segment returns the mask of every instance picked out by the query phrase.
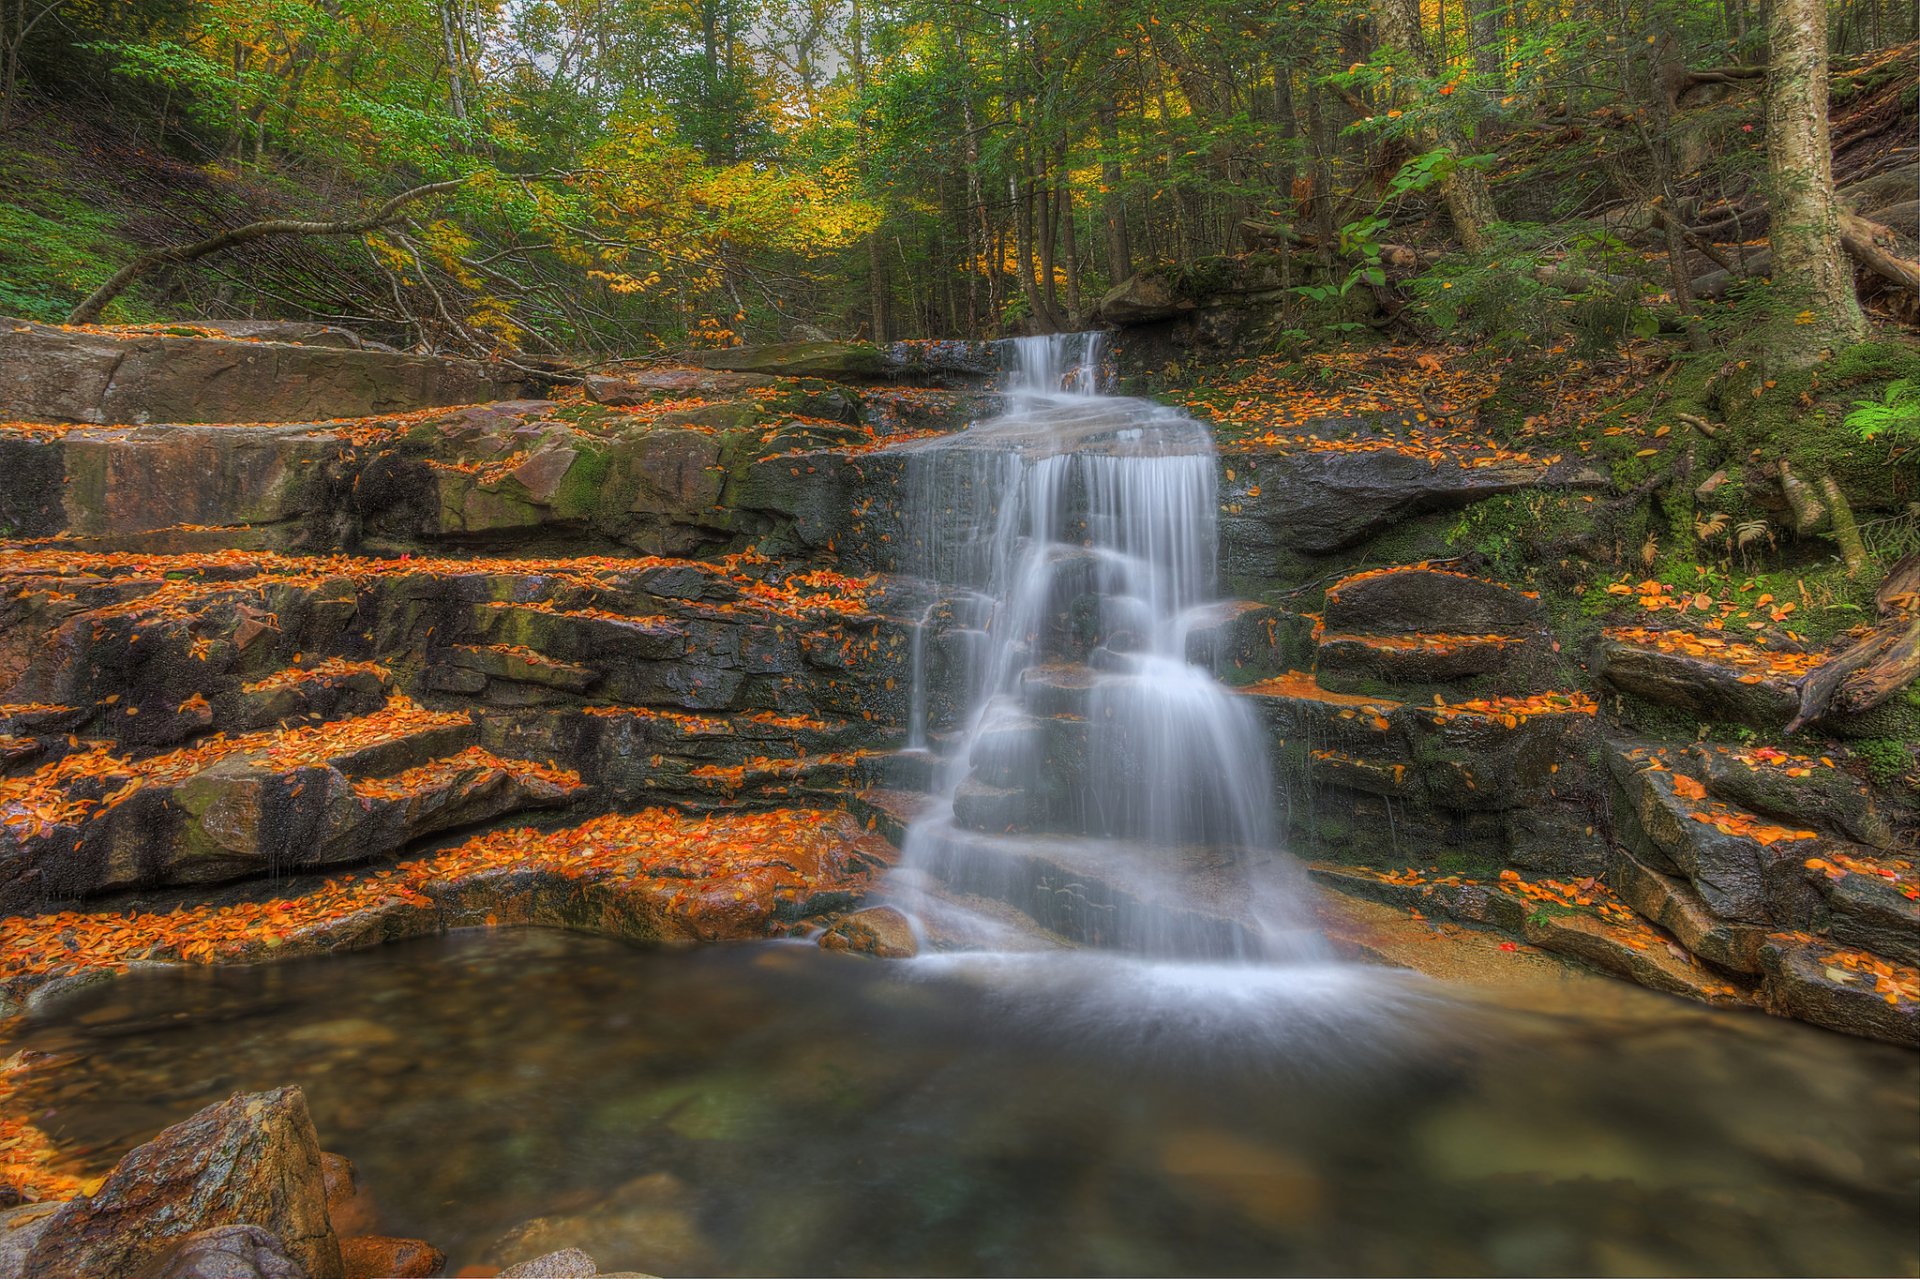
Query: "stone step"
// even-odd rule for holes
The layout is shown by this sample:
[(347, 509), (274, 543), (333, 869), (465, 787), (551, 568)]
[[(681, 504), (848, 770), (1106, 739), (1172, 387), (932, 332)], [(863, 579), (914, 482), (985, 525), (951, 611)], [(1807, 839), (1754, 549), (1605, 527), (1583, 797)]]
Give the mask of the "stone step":
[(1536, 593), (1522, 591), (1461, 572), (1424, 563), (1369, 571), (1345, 578), (1327, 590), (1323, 619), (1329, 633), (1375, 635), (1448, 633), (1482, 636), (1524, 637), (1540, 633), (1546, 619)]
[(1771, 1011), (1851, 1034), (1870, 1037), (1910, 1047), (1920, 1047), (1920, 969), (1798, 932), (1770, 934), (1761, 950), (1762, 1000)]
[(1833, 757), (1800, 755), (1765, 745), (1736, 747), (1698, 743), (1683, 748), (1676, 766), (1703, 783), (1712, 796), (1771, 818), (1819, 826), (1844, 838), (1881, 849), (1891, 848), (1896, 840), (1892, 824), (1878, 810), (1870, 787), (1838, 766)]
[(1822, 663), (1821, 656), (1764, 644), (1758, 636), (1749, 641), (1678, 629), (1610, 628), (1604, 631), (1594, 653), (1594, 673), (1607, 688), (1647, 702), (1684, 709), (1702, 718), (1775, 731), (1785, 727), (1799, 704), (1793, 682)]
[(1494, 928), (1532, 945), (1660, 991), (1719, 1005), (1751, 1005), (1751, 981), (1697, 962), (1666, 933), (1649, 925), (1608, 887), (1590, 876), (1573, 881), (1503, 872), (1498, 878), (1483, 880), (1441, 872), (1437, 868), (1384, 871), (1315, 862), (1311, 868), (1315, 881), (1344, 893), (1408, 910), (1418, 918), (1443, 918), (1470, 925)]
[[(1435, 686), (1482, 676), (1502, 675), (1542, 644), (1538, 640), (1501, 634), (1444, 632), (1380, 634), (1339, 633), (1328, 631), (1318, 635), (1315, 663), (1315, 676), (1324, 687), (1339, 691), (1358, 691), (1377, 684)], [(1499, 681), (1502, 692), (1526, 691), (1504, 677)]]
[(1023, 834), (1008, 836), (966, 830), (938, 823), (927, 830), (918, 865), (956, 892), (1011, 904), (1048, 932), (1080, 944), (1154, 954), (1223, 958), (1250, 957), (1263, 953), (1266, 931), (1258, 911), (1270, 890), (1277, 901), (1287, 895), (1293, 865), (1276, 856), (1200, 847), (1167, 848), (1076, 836)]
[(1717, 796), (1729, 792), (1759, 795), (1775, 808), (1787, 809), (1791, 784), (1804, 784), (1831, 804), (1807, 809), (1840, 824), (1864, 820), (1851, 779), (1817, 760), (1779, 767), (1795, 758), (1772, 750), (1763, 755), (1699, 745), (1671, 750), (1643, 746), (1618, 749), (1612, 756), (1617, 787), (1616, 822), (1621, 843), (1610, 871), (1622, 895), (1643, 914), (1673, 931), (1694, 954), (1737, 972), (1760, 971), (1765, 935), (1781, 932), (1819, 934), (1832, 945), (1856, 948), (1897, 963), (1920, 964), (1920, 879), (1911, 856), (1859, 844), (1797, 824), (1782, 824)]
[(478, 745), (479, 730), (466, 714), (430, 711), (398, 697), (376, 714), (312, 725), (214, 737), (161, 755), (117, 756), (102, 744), (78, 750), (29, 774), (0, 782), (0, 864), (8, 867), (0, 901), (17, 902), (44, 895), (82, 897), (131, 888), (210, 883), (311, 869), (389, 855), (430, 834), (490, 820), (521, 809), (565, 803), (586, 790), (575, 774), (529, 761), (502, 759)]
[(782, 936), (810, 928), (812, 919), (859, 905), (894, 858), (894, 851), (847, 813), (809, 809), (693, 816), (659, 808), (600, 816), (558, 828), (511, 827), (489, 831), (380, 868), (350, 869), (207, 898), (134, 900), (48, 914), (0, 914), (0, 1016), (13, 1016), (33, 994), (65, 980), (122, 971), (138, 962), (241, 963), (333, 953), (379, 941), (438, 934), (450, 929), (522, 925), (571, 929), (641, 942), (690, 942)]

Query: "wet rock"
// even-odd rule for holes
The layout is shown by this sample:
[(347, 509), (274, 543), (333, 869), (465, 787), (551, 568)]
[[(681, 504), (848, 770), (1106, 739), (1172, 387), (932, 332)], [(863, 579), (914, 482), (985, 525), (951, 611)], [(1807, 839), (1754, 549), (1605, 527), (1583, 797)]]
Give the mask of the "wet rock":
[(256, 1225), (235, 1224), (189, 1235), (167, 1259), (143, 1273), (142, 1279), (308, 1279), (308, 1272), (288, 1254), (279, 1237)]
[(1594, 669), (1598, 678), (1619, 691), (1655, 703), (1687, 709), (1704, 718), (1748, 725), (1763, 729), (1779, 729), (1788, 722), (1799, 702), (1788, 680), (1777, 678), (1754, 678), (1751, 672), (1685, 654), (1666, 652), (1649, 645), (1616, 640), (1602, 640), (1596, 651)]
[(1312, 654), (1311, 623), (1301, 616), (1247, 600), (1225, 600), (1193, 608), (1185, 615), (1186, 637), (1185, 654), (1187, 661), (1207, 667), (1218, 677), (1241, 680), (1306, 665)]
[[(1759, 954), (1764, 975), (1761, 996), (1771, 1011), (1835, 1030), (1912, 1047), (1920, 1047), (1920, 1001), (1909, 995), (1890, 998), (1878, 988), (1877, 974), (1845, 963), (1835, 946), (1800, 934), (1776, 934), (1768, 937)], [(1911, 967), (1890, 966), (1891, 977), (1910, 991), (1920, 990), (1920, 972)]]
[(1760, 969), (1758, 952), (1766, 934), (1765, 927), (1733, 923), (1716, 917), (1687, 881), (1648, 867), (1623, 848), (1612, 849), (1606, 879), (1615, 893), (1639, 915), (1673, 935), (1688, 951), (1706, 961), (1738, 973), (1757, 973)]
[(340, 1249), (344, 1279), (426, 1279), (439, 1273), (446, 1261), (445, 1255), (425, 1241), (381, 1236), (355, 1236), (340, 1239)]
[(1725, 976), (1696, 961), (1685, 951), (1643, 925), (1632, 928), (1609, 923), (1586, 914), (1537, 912), (1527, 917), (1523, 935), (1530, 944), (1571, 957), (1654, 990), (1687, 997), (1711, 1004), (1747, 1004), (1749, 998)]
[(1664, 769), (1640, 768), (1622, 782), (1629, 817), (1666, 863), (1655, 868), (1683, 874), (1714, 916), (1738, 923), (1792, 928), (1809, 926), (1816, 897), (1799, 872), (1812, 841), (1781, 837), (1768, 844), (1740, 824), (1713, 821), (1719, 812), (1676, 794), (1674, 774)]
[(320, 421), (509, 398), (519, 390), (518, 377), (478, 363), (333, 345), (141, 333), (121, 334), (69, 330), (15, 321), (0, 329), (0, 399), (16, 419), (87, 423)]
[(891, 907), (877, 906), (858, 911), (837, 922), (823, 934), (819, 944), (825, 949), (836, 950), (888, 959), (912, 958), (918, 954), (919, 946), (910, 921), (899, 911)]
[(64, 1205), (56, 1202), (32, 1203), (0, 1210), (0, 1279), (34, 1279), (34, 1274), (27, 1269), (27, 1262), (38, 1240)]
[(603, 1202), (578, 1215), (535, 1218), (517, 1227), (487, 1251), (493, 1264), (508, 1263), (508, 1274), (517, 1263), (564, 1250), (592, 1257), (626, 1257), (643, 1259), (650, 1268), (670, 1273), (709, 1273), (713, 1268), (713, 1253), (696, 1220), (694, 1196), (684, 1183), (670, 1173), (654, 1173), (630, 1181), (612, 1191)]
[(1571, 878), (1601, 874), (1606, 862), (1608, 845), (1585, 795), (1577, 791), (1571, 800), (1525, 804), (1506, 813), (1503, 820), (1507, 862), (1518, 869)]
[(730, 348), (698, 354), (694, 362), (704, 369), (771, 375), (777, 377), (815, 377), (858, 384), (883, 381), (893, 376), (894, 367), (880, 347), (857, 343), (823, 342), (792, 342)]
[[(1839, 944), (1863, 949), (1907, 965), (1920, 966), (1920, 902), (1906, 897), (1894, 884), (1870, 873), (1841, 873), (1837, 877), (1815, 868), (1807, 868), (1806, 877), (1823, 899), (1828, 913), (1824, 932)], [(1848, 853), (1823, 842), (1815, 856), (1831, 866), (1836, 855), (1847, 857)]]
[(996, 343), (964, 340), (910, 340), (897, 341), (886, 348), (887, 358), (897, 377), (910, 382), (940, 386), (970, 386), (996, 378), (1001, 371), (1000, 353)]
[(250, 1224), (267, 1227), (311, 1279), (342, 1279), (339, 1245), (327, 1218), (324, 1168), (304, 1096), (298, 1087), (261, 1093), (237, 1094), (170, 1128), (122, 1158), (96, 1194), (71, 1201), (51, 1220), (29, 1255), (28, 1272), (35, 1275), (112, 1276), (132, 1274), (168, 1252), (184, 1237), (223, 1225)]
[(1888, 848), (1895, 838), (1891, 825), (1877, 810), (1869, 787), (1850, 774), (1819, 759), (1788, 756), (1781, 752), (1743, 751), (1701, 744), (1688, 747), (1686, 753), (1710, 793), (1725, 801), (1797, 825), (1820, 825), (1875, 848)]
[(343, 1156), (330, 1152), (323, 1152), (321, 1156), (324, 1188), (329, 1220), (337, 1235), (342, 1237), (372, 1233), (378, 1221), (377, 1209), (354, 1164)]
[(1515, 589), (1466, 574), (1437, 568), (1415, 567), (1356, 575), (1337, 583), (1327, 591), (1324, 617), (1326, 629), (1332, 633), (1381, 634), (1437, 633), (1510, 636), (1531, 634), (1543, 626), (1544, 614), (1538, 599)]

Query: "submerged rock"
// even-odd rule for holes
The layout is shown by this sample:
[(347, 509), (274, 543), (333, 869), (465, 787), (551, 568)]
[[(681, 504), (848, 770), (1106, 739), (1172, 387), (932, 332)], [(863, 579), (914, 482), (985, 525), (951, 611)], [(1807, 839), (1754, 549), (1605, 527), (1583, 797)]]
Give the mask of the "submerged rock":
[(440, 1273), (446, 1261), (445, 1255), (425, 1241), (381, 1236), (357, 1236), (340, 1240), (340, 1247), (344, 1279), (426, 1279)]
[[(566, 1258), (566, 1264), (578, 1264), (581, 1257), (591, 1264), (593, 1255), (647, 1258), (648, 1264), (671, 1273), (709, 1273), (714, 1267), (714, 1250), (701, 1231), (695, 1211), (695, 1195), (677, 1176), (662, 1172), (635, 1178), (612, 1191), (601, 1203), (578, 1215), (537, 1217), (512, 1230), (488, 1251), (493, 1264), (512, 1261), (505, 1273), (522, 1277), (571, 1275), (584, 1272), (555, 1268), (524, 1273), (519, 1266), (557, 1254)], [(596, 1269), (584, 1271), (589, 1275), (601, 1273)]]
[(343, 1279), (340, 1248), (327, 1217), (325, 1179), (318, 1143), (302, 1090), (291, 1087), (262, 1093), (238, 1094), (168, 1129), (122, 1158), (97, 1193), (70, 1201), (50, 1220), (28, 1257), (27, 1274), (92, 1279), (132, 1275), (169, 1252), (185, 1237), (224, 1225), (267, 1225), (308, 1279)]
[(911, 958), (917, 955), (919, 947), (911, 924), (905, 915), (892, 907), (875, 906), (854, 913), (841, 920), (823, 934), (819, 943), (823, 949), (843, 951), (888, 959)]
[(146, 1272), (141, 1279), (309, 1279), (308, 1272), (290, 1256), (281, 1240), (269, 1231), (251, 1224), (235, 1224), (192, 1234), (156, 1269)]

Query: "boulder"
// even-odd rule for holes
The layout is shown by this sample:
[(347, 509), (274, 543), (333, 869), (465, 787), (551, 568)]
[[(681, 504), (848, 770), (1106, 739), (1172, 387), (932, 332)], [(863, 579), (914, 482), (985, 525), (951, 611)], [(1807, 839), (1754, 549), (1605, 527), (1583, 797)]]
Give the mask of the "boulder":
[(21, 321), (0, 322), (0, 419), (103, 424), (161, 422), (285, 422), (353, 418), (512, 397), (520, 388), (520, 376), (478, 363), (338, 345), (226, 338), (136, 331), (69, 330)]
[(1759, 678), (1736, 667), (1635, 642), (1605, 638), (1596, 649), (1595, 674), (1618, 691), (1652, 702), (1682, 708), (1708, 719), (1778, 730), (1791, 719), (1799, 700), (1788, 679)]
[(47, 1225), (28, 1256), (28, 1274), (89, 1279), (115, 1279), (133, 1274), (171, 1252), (185, 1237), (222, 1226), (248, 1224), (268, 1229), (309, 1279), (343, 1279), (339, 1245), (327, 1218), (325, 1178), (319, 1146), (301, 1089), (290, 1087), (262, 1093), (239, 1094), (205, 1109), (129, 1153), (115, 1167), (97, 1193), (68, 1202)]
[(1331, 587), (1326, 594), (1324, 621), (1327, 632), (1358, 634), (1433, 634), (1514, 636), (1531, 634), (1543, 626), (1544, 614), (1538, 598), (1501, 584), (1449, 570), (1418, 566), (1352, 576)]
[(163, 1262), (144, 1272), (141, 1279), (308, 1279), (308, 1272), (289, 1255), (279, 1237), (257, 1225), (236, 1224), (190, 1234)]
[(1775, 749), (1741, 750), (1697, 743), (1686, 752), (1709, 792), (1722, 800), (1783, 821), (1825, 827), (1858, 842), (1883, 849), (1893, 845), (1893, 826), (1877, 811), (1869, 786), (1821, 758), (1789, 756)]
[(1196, 305), (1192, 300), (1179, 296), (1167, 280), (1156, 274), (1136, 274), (1116, 285), (1099, 300), (1095, 311), (1104, 322), (1116, 325), (1141, 325), (1169, 319), (1194, 310)]
[(820, 944), (823, 948), (890, 959), (911, 958), (918, 954), (919, 946), (912, 925), (905, 915), (893, 907), (877, 906), (855, 912), (836, 923), (821, 936)]
[(344, 1279), (427, 1279), (438, 1274), (445, 1265), (446, 1256), (426, 1241), (379, 1236), (356, 1236), (342, 1239), (340, 1245)]
[(869, 344), (833, 342), (789, 342), (732, 348), (702, 353), (692, 359), (703, 369), (793, 378), (812, 377), (857, 384), (887, 381), (894, 376), (895, 366), (885, 351)]

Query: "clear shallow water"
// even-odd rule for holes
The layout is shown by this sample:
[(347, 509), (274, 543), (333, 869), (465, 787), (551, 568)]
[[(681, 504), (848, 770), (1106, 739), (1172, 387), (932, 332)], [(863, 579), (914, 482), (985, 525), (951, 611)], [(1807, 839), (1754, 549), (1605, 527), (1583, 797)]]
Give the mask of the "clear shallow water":
[(229, 1091), (298, 1083), (306, 1089), (324, 1145), (355, 1160), (383, 1212), (381, 1230), (433, 1240), (459, 1266), (503, 1258), (489, 1248), (519, 1226), (522, 1253), (578, 1244), (608, 1267), (719, 1274), (1032, 1273), (1916, 1273), (1920, 1250), (1920, 1056), (1754, 1015), (1718, 1014), (1651, 997), (1630, 1017), (1547, 1016), (1457, 1000), (1438, 984), (1383, 970), (1331, 965), (1231, 969), (1078, 955), (953, 957), (899, 964), (852, 959), (789, 943), (656, 951), (557, 932), (463, 933), (335, 958), (240, 969), (144, 973), (73, 997), (31, 1021), (18, 1043), (65, 1059), (35, 1074), (27, 1096), (47, 1130), (90, 1171)]

